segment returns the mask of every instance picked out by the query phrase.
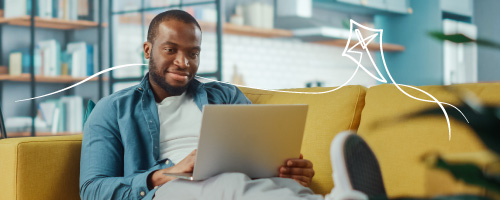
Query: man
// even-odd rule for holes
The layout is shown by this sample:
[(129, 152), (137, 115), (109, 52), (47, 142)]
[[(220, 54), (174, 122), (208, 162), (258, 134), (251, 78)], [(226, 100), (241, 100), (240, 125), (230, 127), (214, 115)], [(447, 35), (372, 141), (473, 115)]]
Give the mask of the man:
[[(205, 104), (248, 104), (252, 103), (234, 86), (217, 82), (201, 83), (194, 79), (199, 63), (200, 48), (202, 36), (200, 27), (196, 20), (186, 12), (178, 10), (171, 10), (159, 14), (152, 21), (149, 28), (147, 41), (143, 45), (145, 58), (149, 60), (149, 72), (142, 80), (140, 84), (117, 92), (100, 100), (89, 117), (84, 127), (81, 160), (80, 183), (80, 195), (82, 199), (147, 199), (179, 196), (191, 198), (187, 195), (205, 194), (200, 190), (210, 188), (209, 194), (227, 194), (227, 190), (239, 190), (229, 187), (235, 183), (246, 189), (255, 185), (267, 188), (274, 188), (275, 193), (269, 195), (297, 195), (309, 195), (313, 198), (319, 198), (319, 195), (313, 196), (311, 190), (306, 188), (314, 175), (311, 162), (301, 157), (284, 161), (284, 165), (279, 170), (279, 178), (251, 180), (241, 174), (223, 174), (201, 182), (190, 182), (163, 176), (165, 172), (175, 173), (192, 172), (201, 122), (201, 110)], [(283, 193), (280, 188), (291, 188)]]

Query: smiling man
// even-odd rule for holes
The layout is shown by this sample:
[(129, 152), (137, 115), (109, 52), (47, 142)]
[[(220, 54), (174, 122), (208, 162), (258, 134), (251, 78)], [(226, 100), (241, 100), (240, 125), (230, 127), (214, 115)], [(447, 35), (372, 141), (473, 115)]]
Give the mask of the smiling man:
[[(100, 100), (89, 117), (84, 127), (81, 158), (80, 185), (80, 195), (82, 199), (176, 199), (225, 198), (274, 199), (322, 199), (321, 195), (314, 195), (308, 186), (314, 175), (311, 162), (301, 157), (284, 161), (284, 165), (279, 170), (279, 177), (251, 180), (244, 174), (230, 173), (219, 175), (201, 182), (191, 182), (164, 176), (166, 172), (173, 173), (192, 172), (197, 148), (203, 106), (207, 104), (251, 104), (236, 86), (216, 82), (201, 83), (194, 78), (199, 66), (202, 35), (200, 26), (194, 18), (186, 12), (178, 10), (171, 10), (159, 14), (152, 21), (149, 28), (147, 41), (143, 45), (145, 58), (149, 60), (149, 72), (138, 85), (117, 92)], [(240, 196), (228, 194), (242, 194)]]

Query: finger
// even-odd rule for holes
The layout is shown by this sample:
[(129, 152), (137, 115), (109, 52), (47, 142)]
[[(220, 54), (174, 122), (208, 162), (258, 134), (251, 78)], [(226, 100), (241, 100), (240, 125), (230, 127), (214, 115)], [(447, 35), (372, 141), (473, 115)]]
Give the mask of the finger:
[(300, 184), (305, 187), (308, 187), (308, 183), (306, 183), (302, 181), (297, 180), (293, 179), (296, 181)]
[(286, 161), (286, 166), (289, 167), (295, 167), (308, 168), (312, 168), (313, 166), (312, 162), (306, 159), (290, 159)]
[(283, 167), (280, 169), (280, 173), (285, 174), (296, 175), (300, 175), (304, 176), (313, 177), (314, 175), (315, 174), (313, 169), (311, 168), (293, 168)]
[(290, 175), (284, 174), (280, 174), (280, 177), (283, 178), (288, 178), (292, 179), (296, 181), (302, 185), (306, 187), (307, 187), (311, 180), (311, 179), (307, 178), (309, 177), (301, 176)]
[(289, 175), (283, 174), (284, 177), (282, 178), (289, 178), (300, 181), (307, 183), (311, 182), (312, 179), (310, 177), (298, 175)]
[(287, 171), (289, 171), (285, 166), (281, 166), (278, 171), (280, 174), (288, 174)]

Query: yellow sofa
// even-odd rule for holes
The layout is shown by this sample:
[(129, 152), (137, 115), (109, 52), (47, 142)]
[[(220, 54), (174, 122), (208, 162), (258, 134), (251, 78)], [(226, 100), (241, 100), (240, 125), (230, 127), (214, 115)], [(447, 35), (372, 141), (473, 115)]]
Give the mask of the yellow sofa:
[[(371, 146), (379, 160), (384, 180), (389, 197), (412, 196), (424, 197), (439, 194), (468, 193), (481, 194), (485, 191), (469, 189), (462, 183), (455, 181), (447, 173), (437, 173), (425, 167), (421, 159), (422, 155), (431, 152), (438, 152), (445, 155), (483, 155), (486, 149), (471, 129), (455, 120), (451, 119), (451, 140), (448, 140), (448, 130), (444, 116), (422, 117), (398, 123), (394, 123), (400, 116), (428, 108), (437, 108), (436, 104), (417, 101), (406, 96), (396, 89), (394, 85), (384, 84), (369, 88), (358, 86), (347, 86), (333, 92), (318, 94), (301, 94), (276, 92), (247, 88), (240, 88), (247, 97), (255, 104), (308, 104), (309, 108), (302, 150), (304, 157), (312, 161), (316, 172), (311, 188), (317, 193), (322, 194), (329, 193), (333, 185), (329, 154), (329, 146), (334, 136), (344, 130), (356, 130)], [(79, 199), (78, 187), (81, 135), (67, 136), (14, 138), (0, 140), (0, 199)], [(474, 93), (485, 103), (500, 106), (500, 83), (456, 84), (457, 88), (466, 89)], [(419, 88), (428, 92), (441, 101), (457, 105), (460, 101), (441, 86), (424, 86)], [(301, 89), (291, 89), (288, 91), (315, 92), (327, 91), (334, 88), (305, 88)], [(405, 90), (417, 97), (428, 99), (427, 97), (410, 89)]]

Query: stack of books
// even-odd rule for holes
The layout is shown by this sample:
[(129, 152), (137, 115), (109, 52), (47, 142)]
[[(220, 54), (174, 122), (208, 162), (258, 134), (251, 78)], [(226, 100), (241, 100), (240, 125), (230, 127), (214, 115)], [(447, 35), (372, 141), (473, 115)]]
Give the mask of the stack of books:
[[(61, 51), (61, 45), (55, 40), (47, 40), (45, 41), (40, 41), (36, 46), (34, 59), (35, 63), (35, 75), (50, 76), (54, 76), (69, 75), (73, 77), (86, 77), (91, 75), (94, 73), (95, 61), (97, 59), (94, 45), (88, 44), (84, 42), (75, 42), (69, 43), (66, 47), (66, 51)], [(12, 51), (9, 56), (9, 74), (13, 76), (19, 75), (23, 73), (30, 73), (30, 53), (28, 49), (22, 49), (20, 50)]]
[(40, 103), (38, 107), (41, 118), (50, 128), (52, 133), (69, 132), (73, 133), (77, 133), (82, 132), (83, 128), (83, 114), (84, 116), (83, 98), (80, 96), (64, 96), (59, 99), (46, 100)]
[[(94, 19), (97, 19), (97, 12), (94, 12), (94, 5), (97, 5), (95, 0), (37, 0), (37, 5), (36, 16), (43, 18), (55, 18), (67, 20), (85, 20), (94, 21)], [(31, 15), (32, 5), (32, 0), (4, 0), (4, 17), (9, 18), (22, 16)]]

